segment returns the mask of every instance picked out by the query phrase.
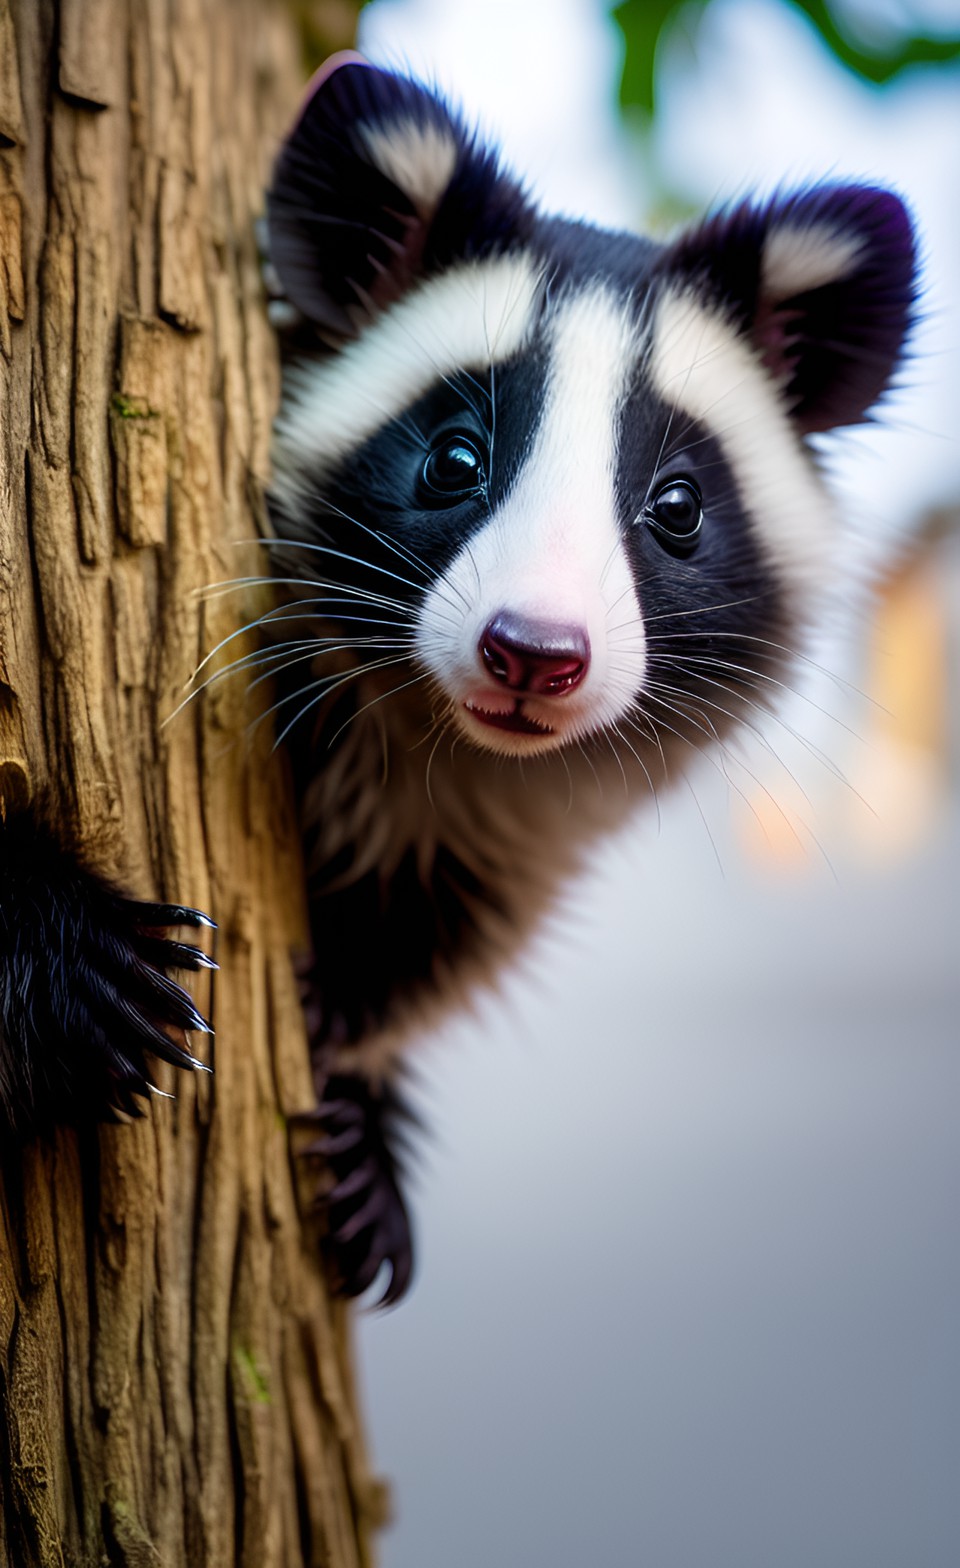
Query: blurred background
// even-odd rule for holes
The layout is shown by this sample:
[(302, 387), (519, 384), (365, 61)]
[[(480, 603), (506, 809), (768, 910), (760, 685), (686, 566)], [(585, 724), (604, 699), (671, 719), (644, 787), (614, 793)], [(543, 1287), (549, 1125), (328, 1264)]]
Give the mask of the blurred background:
[(418, 1099), (435, 1134), (415, 1185), (421, 1273), (402, 1310), (363, 1318), (360, 1339), (374, 1454), (394, 1483), (397, 1521), (383, 1543), (383, 1568), (576, 1568), (593, 1563), (689, 1568), (952, 1568), (960, 1562), (960, 949), (957, 652), (960, 629), (960, 199), (960, 3), (857, 0), (803, 6), (774, 0), (629, 0), (614, 13), (600, 0), (373, 0), (360, 15), (360, 46), (376, 62), (402, 65), (440, 84), (492, 133), (547, 206), (613, 225), (665, 229), (714, 201), (828, 175), (890, 182), (909, 197), (923, 238), (924, 294), (912, 357), (877, 426), (825, 443), (852, 584), (840, 573), (837, 612), (773, 721), (729, 757), (706, 759), (608, 849), (501, 992), (424, 1049)]

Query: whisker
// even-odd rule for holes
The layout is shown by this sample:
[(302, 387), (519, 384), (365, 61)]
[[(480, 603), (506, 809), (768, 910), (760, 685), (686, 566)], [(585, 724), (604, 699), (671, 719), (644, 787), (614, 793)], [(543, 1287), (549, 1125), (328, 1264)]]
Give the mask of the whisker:
[(658, 794), (649, 771), (639, 754), (628, 739), (622, 732), (617, 723), (613, 722), (611, 727), (623, 745), (625, 745), (637, 762), (643, 772), (651, 791), (653, 797), (657, 818), (658, 834), (662, 831), (660, 804)]
[[(765, 834), (765, 830), (754, 805), (730, 776), (725, 765), (724, 747), (715, 732), (711, 733), (695, 723), (691, 716), (680, 711), (662, 699), (654, 699), (662, 706), (693, 724), (694, 728), (708, 739), (717, 742), (721, 755), (720, 759), (713, 756), (711, 752), (659, 716), (654, 721), (649, 713), (643, 715), (701, 755), (721, 776), (729, 788), (733, 789), (756, 818), (761, 829)], [(718, 861), (723, 875), (723, 869), (713, 836), (706, 821), (696, 794), (692, 792)], [(692, 791), (687, 774), (681, 768), (681, 776)]]
[(342, 724), (330, 739), (329, 745), (331, 748), (339, 736), (347, 727), (364, 713), (381, 701), (425, 680), (425, 673), (421, 672), (410, 680), (375, 697), (361, 707)]
[(577, 737), (576, 742), (577, 748), (583, 757), (594, 778), (601, 800), (604, 798), (602, 783), (596, 769), (593, 764), (585, 748), (582, 738)]
[(604, 731), (602, 736), (607, 742), (620, 770), (623, 782), (625, 795), (629, 797), (629, 784), (622, 760), (616, 748), (612, 735)]
[(644, 618), (647, 625), (675, 619), (683, 619), (698, 615), (709, 614), (722, 610), (746, 606), (760, 602), (766, 597), (770, 597), (774, 590), (771, 589), (768, 594), (754, 594), (746, 597), (708, 605), (696, 607), (682, 611), (665, 612)]
[(431, 779), (431, 769), (436, 752), (445, 734), (445, 729), (439, 721), (435, 721), (434, 727), (438, 730), (437, 736), (428, 758), (425, 774), (425, 792), (431, 808), (436, 814), (437, 808), (432, 792)]
[(681, 776), (692, 797), (699, 816), (712, 848), (719, 872), (722, 880), (726, 882), (726, 874), (716, 841), (699, 799), (687, 773), (681, 769)]
[(314, 638), (286, 641), (266, 649), (259, 648), (232, 660), (209, 676), (179, 705), (177, 712), (214, 685), (229, 676), (267, 665), (272, 667), (251, 683), (251, 689), (279, 669), (286, 667), (283, 661), (300, 662), (290, 656), (302, 654), (306, 658), (320, 657), (324, 654), (368, 648), (414, 648), (414, 639), (397, 639), (378, 637), (344, 640), (340, 638)]
[[(311, 649), (289, 657), (285, 661), (266, 671), (252, 681), (248, 689), (251, 690), (280, 673), (299, 664), (308, 662), (326, 653), (352, 651), (358, 646), (354, 643), (344, 643), (335, 647), (319, 649)], [(416, 644), (411, 643), (403, 644), (381, 639), (370, 645), (390, 649), (394, 652), (404, 654)], [(374, 663), (362, 663), (356, 667), (356, 673), (361, 674), (375, 667)]]
[(341, 687), (367, 674), (405, 662), (403, 655), (372, 662), (336, 676), (324, 677), (307, 685), (296, 692), (286, 694), (257, 717), (252, 728), (287, 704), (304, 697), (311, 692), (317, 693), (304, 704), (276, 737), (272, 750), (277, 750), (289, 733), (311, 709)]
[[(373, 529), (354, 516), (343, 511), (324, 498), (323, 503), (326, 508), (335, 512), (376, 540), (401, 559), (420, 570), (428, 582), (431, 576), (430, 570), (426, 563), (410, 549), (400, 545), (381, 532)], [(313, 542), (277, 537), (257, 538), (240, 542), (260, 545), (266, 548), (299, 549), (313, 549)]]
[(565, 753), (565, 749), (561, 748), (557, 754), (565, 770), (568, 784), (568, 797), (566, 809), (567, 816), (572, 812), (574, 801), (574, 785), (573, 776)]
[[(258, 628), (298, 620), (308, 620), (315, 621), (319, 618), (315, 611), (310, 614), (304, 613), (304, 607), (352, 602), (349, 597), (338, 599), (305, 598), (288, 604), (276, 605), (224, 637), (200, 662), (185, 684), (189, 686), (221, 650), (239, 637), (252, 632)], [(382, 600), (381, 596), (361, 596), (356, 603), (370, 602), (381, 608), (398, 608), (392, 601)]]
[[(730, 757), (747, 775), (770, 802), (801, 849), (806, 849), (794, 823), (766, 785), (743, 761), (730, 753), (707, 715), (697, 708), (702, 724), (698, 722), (689, 711), (662, 697), (653, 698), (691, 724), (708, 738), (717, 744), (722, 758)], [(836, 872), (821, 842), (807, 823), (801, 823), (836, 881)], [(752, 812), (767, 837), (766, 831), (752, 802), (730, 777), (724, 764), (722, 771), (728, 782)], [(689, 695), (663, 683), (651, 683), (659, 686), (673, 698)]]
[[(758, 689), (755, 683), (759, 682), (795, 697), (806, 703), (853, 738), (862, 743), (863, 737), (850, 725), (799, 688), (758, 670), (731, 661), (706, 658), (696, 655), (673, 655), (666, 659), (661, 655), (653, 655), (653, 659), (669, 667), (688, 668), (692, 665), (711, 667), (720, 670), (729, 670), (745, 676), (754, 689)], [(760, 704), (753, 704), (757, 709), (768, 713), (787, 727), (774, 707), (763, 708)], [(689, 671), (698, 680), (705, 680), (709, 678), (701, 675), (699, 669)]]
[[(752, 723), (741, 715), (733, 713), (718, 703), (704, 695), (698, 690), (694, 701), (711, 709), (729, 720), (740, 728), (748, 730), (762, 747), (784, 771), (794, 784), (800, 794), (808, 805), (812, 804), (807, 793), (793, 772), (788, 766), (759, 726)], [(764, 717), (773, 717), (767, 711), (750, 702)], [(711, 682), (721, 690), (728, 690), (719, 683)], [(677, 688), (668, 685), (665, 689), (675, 693)], [(711, 723), (711, 728), (718, 742), (720, 738)], [(749, 772), (742, 760), (738, 758), (738, 762)], [(749, 703), (748, 698), (741, 698), (745, 703)], [(824, 758), (820, 759), (826, 764), (828, 759)], [(803, 738), (796, 736), (799, 741)]]
[[(415, 555), (411, 556), (407, 548), (398, 545), (384, 536), (380, 531), (374, 530), (353, 514), (348, 512), (331, 501), (318, 491), (316, 497), (325, 509), (335, 514), (375, 539), (383, 543), (397, 554), (408, 559), (409, 563), (422, 572), (426, 583), (435, 586), (435, 574), (427, 563)], [(324, 547), (311, 542), (301, 541), (289, 541), (296, 547), (310, 549), (320, 549)], [(461, 599), (464, 607), (469, 609), (468, 601), (454, 585), (450, 585)], [(456, 610), (457, 606), (452, 600), (446, 599), (451, 609)], [(286, 541), (277, 541), (280, 545)]]
[(725, 638), (740, 642), (756, 644), (786, 655), (793, 662), (803, 663), (831, 682), (848, 691), (888, 716), (890, 712), (867, 692), (842, 677), (836, 672), (817, 662), (801, 651), (767, 638), (738, 631), (712, 630), (656, 634), (648, 640), (670, 643), (675, 640)]
[[(337, 559), (387, 577), (418, 594), (422, 591), (421, 586), (407, 577), (373, 561), (355, 555), (333, 546), (311, 542), (300, 542), (300, 547), (306, 547), (317, 553)], [(297, 582), (298, 579), (275, 578), (274, 581), (280, 583)], [(238, 583), (244, 579), (236, 579)]]

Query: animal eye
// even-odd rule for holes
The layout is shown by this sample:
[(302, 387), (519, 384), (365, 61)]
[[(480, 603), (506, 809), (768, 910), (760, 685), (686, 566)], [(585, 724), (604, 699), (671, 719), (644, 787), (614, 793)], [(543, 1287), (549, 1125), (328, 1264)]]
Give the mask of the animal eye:
[(482, 456), (473, 441), (461, 435), (452, 435), (445, 438), (432, 449), (424, 462), (421, 472), (421, 497), (426, 504), (437, 506), (454, 503), (480, 491), (486, 483)]
[(657, 492), (644, 510), (644, 519), (663, 547), (672, 554), (681, 558), (691, 554), (696, 547), (701, 533), (703, 518), (702, 499), (698, 488), (688, 479), (670, 481)]

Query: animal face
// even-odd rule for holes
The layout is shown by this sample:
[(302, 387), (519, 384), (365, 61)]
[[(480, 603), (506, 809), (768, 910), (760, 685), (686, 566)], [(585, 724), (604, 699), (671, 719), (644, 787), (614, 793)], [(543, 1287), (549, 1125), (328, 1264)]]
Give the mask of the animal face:
[(809, 434), (863, 419), (894, 371), (909, 322), (914, 272), (911, 226), (897, 197), (868, 186), (825, 186), (719, 214), (666, 245), (544, 216), (442, 102), (415, 84), (350, 58), (322, 73), (279, 160), (270, 199), (271, 258), (298, 318), (277, 433), (273, 508), (291, 574), (307, 578), (303, 553), (312, 548), (317, 618), (334, 623), (368, 673), (379, 667), (383, 693), (419, 683), (430, 717), (482, 749), (523, 759), (600, 735), (660, 733), (688, 723), (690, 698), (709, 729), (725, 729), (740, 697), (763, 688), (830, 578), (834, 525), (807, 443)]

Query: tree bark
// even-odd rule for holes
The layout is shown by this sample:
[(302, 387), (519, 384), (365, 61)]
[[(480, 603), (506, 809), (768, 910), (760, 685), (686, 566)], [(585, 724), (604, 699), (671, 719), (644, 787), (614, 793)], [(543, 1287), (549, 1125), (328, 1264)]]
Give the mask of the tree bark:
[(93, 863), (136, 896), (175, 898), (209, 911), (219, 923), (215, 992), (195, 989), (217, 1028), (214, 1078), (157, 1073), (175, 1100), (154, 1099), (140, 1122), (71, 1131), (2, 1158), (0, 1205), (0, 1564), (41, 1565), (367, 1565), (383, 1496), (364, 1459), (344, 1311), (328, 1302), (314, 1242), (300, 1215), (286, 1119), (314, 1101), (291, 953), (304, 943), (302, 880), (286, 775), (240, 679), (226, 679), (164, 726), (201, 656), (265, 604), (240, 594), (204, 598), (205, 585), (268, 569), (255, 544), (277, 376), (253, 233), (270, 158), (303, 83), (302, 36), (292, 3), (267, 0), (0, 0), (0, 802), (9, 811), (44, 793)]

